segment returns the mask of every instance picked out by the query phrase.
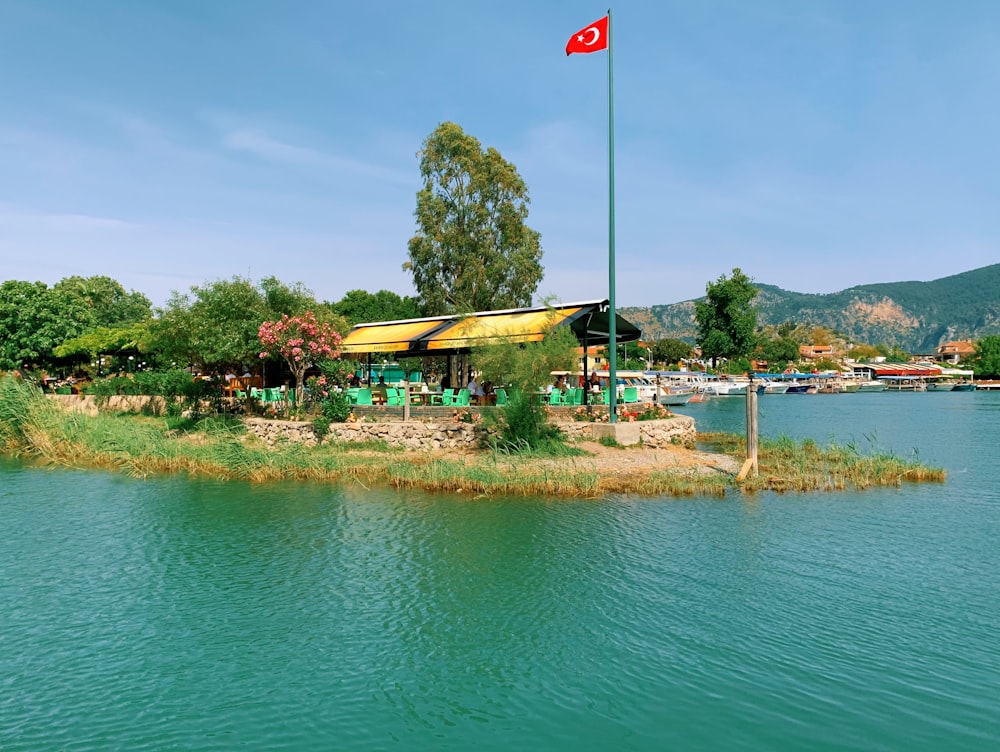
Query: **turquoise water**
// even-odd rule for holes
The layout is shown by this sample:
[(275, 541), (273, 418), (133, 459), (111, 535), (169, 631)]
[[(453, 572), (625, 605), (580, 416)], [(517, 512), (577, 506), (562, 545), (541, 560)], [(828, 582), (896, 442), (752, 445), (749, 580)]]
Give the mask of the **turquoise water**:
[[(168, 478), (138, 481), (96, 472), (34, 469), (0, 463), (0, 744), (2, 750), (347, 750), (408, 749), (501, 750), (994, 750), (1000, 747), (1000, 478), (1000, 393), (762, 396), (761, 431), (891, 450), (948, 469), (948, 483), (849, 493), (690, 499), (615, 498), (604, 501), (482, 500), (316, 485), (249, 485)], [(704, 430), (741, 430), (742, 401), (724, 398), (686, 408)]]

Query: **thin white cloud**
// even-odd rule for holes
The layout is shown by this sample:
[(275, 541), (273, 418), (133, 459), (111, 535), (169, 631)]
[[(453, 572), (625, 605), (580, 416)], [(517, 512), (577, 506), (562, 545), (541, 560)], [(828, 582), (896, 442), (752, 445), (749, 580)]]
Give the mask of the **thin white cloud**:
[(0, 225), (11, 229), (43, 231), (47, 230), (64, 231), (95, 231), (129, 229), (138, 228), (137, 224), (116, 218), (74, 213), (49, 212), (37, 210), (19, 208), (14, 206), (0, 204)]
[(230, 150), (248, 153), (268, 161), (339, 173), (344, 173), (399, 185), (411, 185), (414, 180), (413, 175), (368, 162), (339, 156), (312, 148), (296, 145), (273, 137), (261, 129), (249, 127), (227, 128), (222, 134), (222, 144)]

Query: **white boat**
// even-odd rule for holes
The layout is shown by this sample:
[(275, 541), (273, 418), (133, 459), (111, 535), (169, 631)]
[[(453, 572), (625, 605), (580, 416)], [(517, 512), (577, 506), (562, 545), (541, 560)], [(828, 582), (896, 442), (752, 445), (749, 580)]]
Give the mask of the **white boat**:
[(697, 391), (693, 388), (671, 388), (665, 389), (661, 387), (658, 400), (659, 404), (666, 406), (671, 406), (684, 405), (691, 401)]
[(764, 388), (763, 394), (782, 394), (786, 393), (790, 384), (769, 380), (763, 380)]

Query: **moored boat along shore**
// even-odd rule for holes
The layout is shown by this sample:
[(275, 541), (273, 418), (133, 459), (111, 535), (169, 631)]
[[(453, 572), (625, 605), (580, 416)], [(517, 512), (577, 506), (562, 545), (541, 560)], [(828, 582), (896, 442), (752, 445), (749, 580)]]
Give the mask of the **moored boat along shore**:
[[(69, 412), (31, 389), (5, 379), (0, 382), (0, 451), (48, 466), (105, 468), (136, 477), (175, 472), (216, 478), (260, 482), (283, 479), (338, 482), (447, 492), (478, 497), (509, 495), (597, 498), (620, 494), (651, 496), (722, 495), (765, 490), (827, 490), (944, 481), (945, 472), (890, 455), (863, 455), (851, 448), (785, 440), (760, 442), (760, 474), (737, 483), (736, 475), (746, 451), (739, 437), (720, 434), (698, 436), (699, 449), (684, 441), (626, 447), (596, 441), (582, 432), (579, 425), (565, 427), (577, 433), (557, 450), (540, 453), (449, 446), (412, 452), (391, 445), (377, 433), (385, 428), (371, 422), (371, 438), (356, 441), (330, 440), (311, 446), (292, 440), (265, 441), (238, 418), (211, 417), (200, 420), (102, 413), (91, 415)], [(473, 427), (450, 421), (442, 431), (470, 431)], [(686, 426), (691, 417), (678, 416), (661, 422)], [(299, 422), (297, 430), (308, 431), (310, 425)]]

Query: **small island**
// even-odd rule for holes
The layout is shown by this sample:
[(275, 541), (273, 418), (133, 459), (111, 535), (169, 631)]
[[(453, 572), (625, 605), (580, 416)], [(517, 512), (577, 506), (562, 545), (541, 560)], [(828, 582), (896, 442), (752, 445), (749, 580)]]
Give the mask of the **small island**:
[[(563, 498), (605, 498), (616, 495), (655, 497), (702, 496), (719, 497), (763, 491), (796, 492), (894, 486), (907, 482), (944, 482), (945, 472), (890, 455), (861, 455), (855, 449), (782, 439), (760, 442), (758, 476), (736, 480), (746, 450), (742, 438), (726, 434), (694, 435), (691, 417), (672, 416), (649, 422), (680, 427), (673, 435), (695, 437), (629, 446), (594, 440), (576, 420), (561, 424), (573, 437), (539, 451), (510, 452), (499, 448), (472, 448), (471, 444), (411, 449), (389, 443), (385, 438), (394, 421), (364, 421), (341, 425), (355, 434), (351, 441), (333, 436), (317, 437), (313, 422), (252, 419), (229, 416), (154, 416), (113, 411), (66, 409), (87, 403), (80, 395), (46, 396), (34, 385), (11, 376), (0, 378), (0, 452), (41, 466), (105, 469), (140, 478), (170, 473), (227, 480), (265, 482), (285, 480), (333, 482), (452, 493), (475, 498), (511, 496), (545, 496)], [(434, 424), (442, 431), (472, 435), (477, 424), (453, 416)]]

